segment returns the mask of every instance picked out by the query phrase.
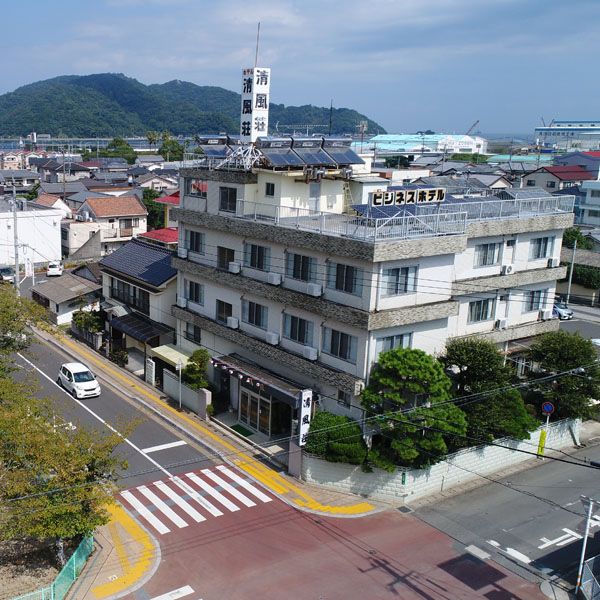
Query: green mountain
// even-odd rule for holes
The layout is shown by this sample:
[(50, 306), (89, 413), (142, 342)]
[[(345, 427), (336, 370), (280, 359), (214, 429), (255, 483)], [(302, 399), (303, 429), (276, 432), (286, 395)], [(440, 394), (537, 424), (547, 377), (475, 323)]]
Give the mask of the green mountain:
[[(197, 133), (238, 133), (239, 127), (240, 94), (219, 87), (199, 86), (192, 83), (175, 80), (162, 84), (145, 85), (122, 74), (105, 73), (85, 76), (62, 76), (21, 87), (14, 91), (0, 96), (0, 136), (21, 136), (33, 131), (49, 133), (55, 136), (84, 137), (99, 137), (144, 135), (149, 130), (166, 130), (175, 135), (189, 135)], [(272, 133), (290, 131), (288, 125), (329, 123), (329, 108), (306, 106), (296, 107), (270, 104), (270, 120)], [(332, 134), (355, 133), (359, 120), (367, 120), (369, 133), (385, 132), (384, 128), (352, 109), (341, 108), (332, 110)], [(327, 132), (327, 127), (309, 128), (310, 132)]]

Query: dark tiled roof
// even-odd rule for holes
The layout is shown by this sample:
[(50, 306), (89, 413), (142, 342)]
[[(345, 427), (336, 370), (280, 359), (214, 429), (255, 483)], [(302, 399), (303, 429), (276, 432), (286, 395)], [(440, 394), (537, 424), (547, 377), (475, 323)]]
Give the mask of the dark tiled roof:
[(122, 274), (139, 280), (156, 287), (160, 286), (176, 275), (177, 271), (171, 265), (171, 259), (175, 252), (160, 246), (137, 239), (133, 239), (101, 260), (100, 265)]

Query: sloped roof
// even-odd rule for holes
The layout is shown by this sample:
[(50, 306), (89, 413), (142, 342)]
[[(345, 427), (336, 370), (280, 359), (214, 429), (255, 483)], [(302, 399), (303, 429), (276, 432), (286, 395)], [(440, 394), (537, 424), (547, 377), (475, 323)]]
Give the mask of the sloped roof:
[(596, 177), (585, 169), (577, 165), (567, 165), (563, 166), (553, 166), (543, 167), (543, 169), (561, 180), (583, 180), (596, 179)]
[(159, 229), (139, 234), (139, 237), (142, 237), (155, 240), (159, 242), (170, 244), (178, 242), (178, 227), (169, 227), (167, 228)]
[(179, 206), (180, 202), (180, 194), (179, 189), (171, 194), (166, 196), (159, 197), (154, 200), (155, 202)]
[(77, 192), (84, 191), (86, 188), (84, 184), (80, 181), (75, 181), (73, 182), (67, 182), (66, 184), (60, 183), (54, 183), (40, 182), (40, 191), (42, 192), (59, 195), (62, 197), (63, 189), (65, 190), (67, 195), (73, 194)]
[(162, 156), (158, 155), (138, 155), (136, 159), (136, 163), (140, 164), (141, 163), (149, 163), (154, 164), (162, 162), (165, 160)]
[(142, 184), (157, 178), (170, 183), (175, 183), (176, 177), (165, 175), (161, 175), (150, 172), (149, 173), (141, 175), (135, 179), (137, 184)]
[(53, 279), (48, 279), (41, 284), (37, 285), (31, 289), (36, 292), (41, 296), (56, 303), (60, 303), (78, 298), (80, 296), (101, 290), (102, 286), (100, 284), (94, 283), (84, 278), (68, 273), (64, 273), (61, 277)]
[(107, 196), (87, 198), (86, 202), (97, 217), (129, 216), (132, 215), (138, 216), (143, 215), (147, 215), (147, 211), (145, 207), (136, 195), (128, 195), (126, 196)]
[(600, 152), (598, 151), (590, 151), (588, 152), (583, 152), (583, 154), (596, 158), (600, 158)]
[(55, 205), (57, 201), (62, 201), (61, 196), (52, 194), (42, 193), (32, 202), (41, 206), (52, 207)]
[(171, 259), (175, 252), (164, 247), (135, 238), (99, 261), (101, 268), (106, 268), (129, 277), (139, 280), (153, 286), (158, 287), (177, 275), (177, 270), (171, 266)]

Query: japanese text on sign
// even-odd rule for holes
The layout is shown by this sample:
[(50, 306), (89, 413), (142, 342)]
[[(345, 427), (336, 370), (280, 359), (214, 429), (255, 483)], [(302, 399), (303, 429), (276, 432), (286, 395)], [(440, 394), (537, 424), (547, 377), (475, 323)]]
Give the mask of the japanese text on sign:
[(243, 69), (242, 81), (241, 121), (240, 128), (240, 141), (243, 143), (253, 143), (259, 135), (268, 135), (268, 129), (269, 93), (270, 87), (270, 69), (266, 68)]
[(443, 202), (446, 198), (446, 188), (432, 188), (428, 189), (394, 190), (372, 192), (372, 206), (392, 206), (410, 204), (416, 204), (436, 202)]

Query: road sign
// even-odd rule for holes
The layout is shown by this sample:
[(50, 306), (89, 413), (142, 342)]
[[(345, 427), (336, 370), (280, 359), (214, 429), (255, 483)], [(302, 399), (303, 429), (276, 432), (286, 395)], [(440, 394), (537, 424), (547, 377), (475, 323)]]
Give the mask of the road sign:
[(538, 453), (537, 451), (538, 456), (539, 456), (543, 457), (547, 432), (543, 429), (540, 433), (540, 437), (538, 447)]
[(554, 406), (552, 403), (548, 402), (544, 402), (542, 405), (542, 412), (548, 415), (553, 413), (554, 411)]

